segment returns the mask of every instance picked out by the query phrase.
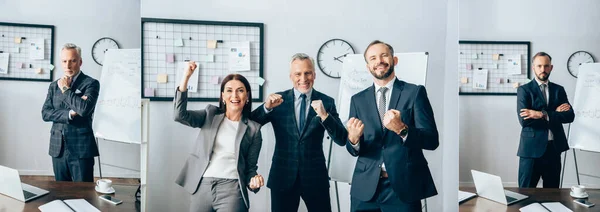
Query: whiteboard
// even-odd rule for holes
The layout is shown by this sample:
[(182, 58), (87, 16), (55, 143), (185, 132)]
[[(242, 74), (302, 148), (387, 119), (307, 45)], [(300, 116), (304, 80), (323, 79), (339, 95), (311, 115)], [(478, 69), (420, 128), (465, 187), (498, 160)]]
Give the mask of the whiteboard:
[(600, 152), (600, 124), (600, 95), (598, 95), (600, 92), (600, 63), (584, 63), (579, 68), (579, 70), (573, 106), (575, 114), (575, 118), (570, 127), (569, 136), (569, 146), (572, 148), (598, 152)]
[(97, 104), (95, 109), (93, 123), (93, 129), (97, 137), (109, 140), (130, 143), (141, 144), (141, 115), (141, 53), (140, 49), (111, 49), (106, 52), (100, 80), (100, 92)]
[[(345, 124), (349, 117), (349, 109), (352, 96), (357, 93), (365, 89), (373, 84), (373, 77), (367, 68), (366, 63), (362, 54), (353, 54), (345, 57), (341, 74), (341, 78), (339, 94), (336, 101), (340, 119)], [(397, 53), (393, 54), (398, 58), (398, 63), (395, 67), (396, 77), (401, 80), (411, 83), (421, 85), (425, 85), (427, 68), (428, 56), (428, 52), (418, 52), (414, 53)], [(351, 181), (357, 158), (350, 155), (347, 151), (345, 146), (332, 145), (330, 161), (329, 174), (332, 181), (345, 182), (350, 183)]]

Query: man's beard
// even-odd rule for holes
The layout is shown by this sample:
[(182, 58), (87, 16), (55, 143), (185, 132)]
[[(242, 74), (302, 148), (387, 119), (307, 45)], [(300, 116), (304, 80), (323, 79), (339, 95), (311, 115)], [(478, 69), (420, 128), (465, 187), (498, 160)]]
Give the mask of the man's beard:
[(386, 66), (390, 68), (387, 71), (382, 74), (377, 74), (377, 72), (375, 70), (371, 69), (371, 73), (375, 78), (380, 80), (387, 79), (394, 71), (394, 66), (390, 66), (389, 64), (385, 63), (381, 63), (377, 66), (382, 65), (388, 65)]
[(548, 74), (545, 74), (545, 76), (539, 76), (542, 74), (535, 76), (539, 79), (537, 80), (543, 81), (547, 81), (550, 75), (550, 73), (546, 73)]

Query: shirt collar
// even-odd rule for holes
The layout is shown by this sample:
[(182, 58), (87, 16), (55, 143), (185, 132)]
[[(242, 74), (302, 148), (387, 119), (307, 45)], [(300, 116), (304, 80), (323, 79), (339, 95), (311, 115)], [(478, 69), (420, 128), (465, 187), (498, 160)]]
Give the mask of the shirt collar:
[[(295, 99), (299, 99), (301, 94), (303, 94), (295, 88), (292, 90), (294, 91), (294, 95)], [(310, 90), (306, 93), (305, 94), (307, 98), (307, 99), (311, 99), (311, 97), (313, 89), (311, 88), (312, 89), (308, 89)]]
[(545, 82), (540, 81), (537, 77), (534, 77), (535, 81), (537, 82), (538, 86), (541, 86), (542, 84), (546, 84), (547, 87), (549, 83), (549, 80), (548, 80)]
[(390, 80), (386, 85), (383, 86), (380, 86), (375, 83), (374, 84), (375, 88), (375, 92), (378, 92), (379, 88), (384, 87), (388, 88), (388, 91), (391, 91), (393, 87), (393, 85), (396, 80), (394, 79)]

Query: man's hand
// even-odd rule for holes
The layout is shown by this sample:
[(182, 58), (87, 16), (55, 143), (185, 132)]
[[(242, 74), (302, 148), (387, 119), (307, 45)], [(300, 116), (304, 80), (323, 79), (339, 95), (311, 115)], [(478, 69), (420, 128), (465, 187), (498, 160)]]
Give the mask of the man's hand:
[(557, 107), (556, 111), (559, 112), (564, 112), (570, 110), (571, 107), (570, 106), (568, 103), (564, 103), (562, 104), (558, 107)]
[(323, 104), (322, 100), (315, 100), (311, 102), (311, 105), (313, 109), (314, 109), (316, 113), (321, 119), (323, 122), (328, 116), (328, 114), (323, 105)]
[(81, 97), (83, 100), (87, 100), (89, 98), (85, 95)]
[(250, 189), (254, 190), (263, 186), (264, 186), (264, 181), (263, 177), (259, 174), (257, 174), (257, 175), (251, 178), (249, 185)]
[(72, 118), (73, 118), (78, 115), (76, 112), (71, 110), (69, 113), (71, 117)]
[(68, 87), (69, 89), (72, 80), (73, 79), (67, 76), (64, 76), (58, 80), (57, 83), (58, 88), (60, 89), (63, 94), (66, 91), (62, 89), (64, 88), (62, 87)]
[(359, 141), (361, 136), (362, 136), (364, 129), (364, 125), (361, 120), (360, 120), (353, 117), (349, 119), (347, 123), (348, 137), (349, 141), (354, 145), (356, 145)]
[(543, 118), (543, 113), (541, 111), (537, 111), (529, 109), (521, 109), (520, 112), (521, 110), (520, 116), (524, 118), (525, 120), (530, 119), (539, 119)]
[(283, 102), (282, 95), (273, 93), (275, 94), (268, 95), (266, 102), (265, 100), (265, 106), (267, 110), (271, 110), (271, 109), (276, 107), (282, 104)]
[(384, 115), (383, 123), (385, 128), (396, 133), (397, 134), (399, 134), (402, 129), (406, 126), (405, 123), (403, 123), (401, 119), (401, 115), (400, 111), (393, 109), (387, 111)]

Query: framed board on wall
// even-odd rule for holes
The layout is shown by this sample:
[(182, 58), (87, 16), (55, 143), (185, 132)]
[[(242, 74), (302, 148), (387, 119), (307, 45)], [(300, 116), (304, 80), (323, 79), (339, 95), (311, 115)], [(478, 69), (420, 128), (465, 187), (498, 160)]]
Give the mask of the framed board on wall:
[(0, 22), (0, 80), (42, 81), (45, 82), (51, 82), (54, 68), (53, 62), (54, 48), (54, 26), (50, 25), (25, 24), (21, 23), (10, 23)]
[(531, 68), (531, 64), (530, 60), (531, 56), (530, 48), (531, 44), (529, 41), (459, 41), (459, 61), (458, 65), (459, 77), (459, 95), (516, 95), (518, 86), (530, 81), (529, 77)]
[(172, 101), (188, 60), (196, 61), (198, 69), (189, 81), (188, 94), (190, 101), (218, 101), (220, 94), (220, 84), (222, 79), (229, 74), (236, 73), (243, 75), (249, 81), (252, 93), (252, 101), (263, 101), (263, 68), (264, 36), (264, 25), (260, 23), (232, 22), (186, 20), (142, 18), (142, 98), (147, 98), (153, 101)]

